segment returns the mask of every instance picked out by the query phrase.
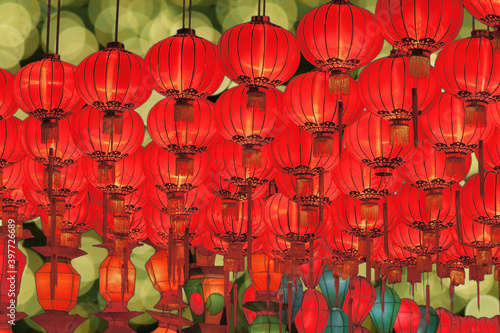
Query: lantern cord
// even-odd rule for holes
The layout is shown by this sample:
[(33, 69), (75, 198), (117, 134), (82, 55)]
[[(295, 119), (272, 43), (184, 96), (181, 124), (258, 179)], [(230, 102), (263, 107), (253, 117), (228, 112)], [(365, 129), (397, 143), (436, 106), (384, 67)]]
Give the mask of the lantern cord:
[(418, 128), (418, 101), (417, 88), (412, 88), (412, 115), (413, 125), (414, 143), (414, 147), (418, 147), (419, 143)]
[(50, 22), (51, 4), (51, 0), (48, 0), (48, 5), (47, 22), (47, 29), (46, 46), (46, 54), (49, 54), (49, 50), (50, 34)]
[(186, 0), (183, 0), (183, 9), (182, 24), (183, 29), (185, 29), (185, 18), (186, 4)]
[(263, 0), (263, 16), (267, 15), (266, 14), (266, 0)]
[(119, 14), (119, 6), (120, 0), (117, 0), (116, 9), (116, 13), (115, 30), (115, 42), (119, 41), (118, 40), (118, 32)]
[(261, 16), (261, 0), (259, 0), (258, 3), (258, 16)]
[(485, 193), (485, 187), (484, 160), (484, 145), (483, 140), (479, 140), (478, 149), (478, 157), (477, 155), (478, 161), (478, 165), (479, 173), (478, 171), (479, 179), (480, 195), (481, 199), (484, 199)]
[(234, 283), (233, 288), (233, 325), (235, 329), (237, 329), (237, 325), (238, 315), (237, 311), (238, 303), (238, 284), (236, 283)]
[(192, 0), (189, 0), (189, 7), (188, 11), (189, 9), (188, 24), (188, 28), (191, 29), (191, 24), (192, 8)]
[(107, 193), (103, 191), (103, 237), (103, 243), (105, 243), (107, 242), (108, 224), (108, 197)]
[(59, 42), (60, 24), (60, 10), (61, 0), (58, 0), (57, 9), (56, 29), (56, 39), (55, 54), (58, 54), (59, 46)]
[(338, 125), (339, 145), (339, 158), (341, 158), (343, 146), (343, 116), (344, 108), (343, 101), (342, 99), (338, 101)]
[(51, 299), (55, 298), (55, 290), (57, 283), (57, 253), (55, 249), (56, 245), (56, 209), (54, 197), (53, 192), (53, 185), (54, 163), (54, 149), (50, 147), (48, 158), (49, 162), (48, 169), (48, 190), (49, 204), (51, 223), (50, 222), (51, 230), (51, 242), (52, 254), (51, 263), (50, 286), (50, 291)]
[(253, 236), (252, 223), (253, 225), (252, 218), (252, 181), (249, 179), (247, 182), (247, 238), (247, 268), (249, 272), (250, 272), (252, 268)]
[(475, 19), (476, 18), (472, 17), (472, 31), (473, 31), (477, 30), (475, 28)]

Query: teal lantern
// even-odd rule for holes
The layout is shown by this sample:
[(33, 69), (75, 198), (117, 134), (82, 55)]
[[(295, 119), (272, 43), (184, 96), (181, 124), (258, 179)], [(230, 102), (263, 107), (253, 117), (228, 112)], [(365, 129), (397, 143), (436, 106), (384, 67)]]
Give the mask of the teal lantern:
[(373, 306), (370, 311), (370, 315), (379, 333), (388, 333), (392, 332), (400, 308), (401, 302), (400, 298), (396, 292), (392, 288), (380, 286), (375, 288), (376, 294), (376, 300)]
[[(257, 316), (256, 318), (249, 327), (249, 333), (280, 333), (280, 324), (278, 316), (270, 316), (264, 315), (262, 316)], [(282, 332), (285, 332), (285, 327), (283, 325)]]
[(324, 332), (325, 333), (348, 333), (348, 317), (346, 313), (340, 309), (336, 308), (332, 308), (330, 311), (329, 318), (326, 328)]
[[(292, 284), (292, 294), (291, 292), (292, 300), (292, 324), (302, 302), (303, 290), (302, 282), (299, 280), (295, 281), (286, 279), (284, 274), (283, 276), (282, 282), (280, 286), (280, 291), (279, 293), (283, 295), (283, 303), (288, 305), (289, 300), (287, 287), (289, 280)], [(282, 312), (282, 319), (285, 324), (288, 325), (288, 308), (284, 305)]]
[(339, 277), (334, 277), (332, 270), (325, 269), (319, 281), (319, 285), (323, 294), (326, 298), (327, 301), (330, 308), (337, 308), (342, 309), (348, 289), (349, 285), (349, 280), (344, 280)]
[(417, 333), (436, 333), (438, 329), (439, 323), (439, 317), (436, 312), (431, 306), (430, 309), (430, 318), (429, 323), (427, 323), (426, 314), (426, 306), (419, 306), (421, 314), (421, 317), (418, 328)]

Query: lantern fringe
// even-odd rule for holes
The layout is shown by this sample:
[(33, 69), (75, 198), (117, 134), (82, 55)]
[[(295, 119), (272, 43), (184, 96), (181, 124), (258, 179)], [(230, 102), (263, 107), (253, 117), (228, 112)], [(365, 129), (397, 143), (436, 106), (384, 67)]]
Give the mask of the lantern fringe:
[(239, 204), (237, 201), (229, 200), (224, 200), (222, 203), (222, 217), (223, 221), (234, 221), (239, 219)]
[(43, 120), (41, 124), (41, 143), (44, 144), (48, 144), (58, 142), (59, 138), (59, 125), (57, 120), (55, 119), (46, 119), (48, 120)]
[(247, 95), (246, 106), (247, 110), (252, 111), (259, 111), (263, 112), (266, 111), (266, 92), (261, 90), (260, 91), (258, 87), (250, 87), (247, 91)]
[(367, 258), (367, 260), (371, 257), (372, 251), (372, 240), (368, 237), (362, 237), (358, 238), (358, 251), (361, 256)]
[(296, 191), (297, 201), (300, 198), (309, 196), (313, 194), (314, 183), (314, 179), (313, 178), (309, 176), (302, 175), (296, 178)]
[(112, 134), (121, 135), (123, 131), (123, 113), (121, 112), (109, 112), (104, 114), (103, 119), (103, 133), (106, 134), (110, 135)]
[(115, 167), (114, 163), (110, 162), (103, 162), (99, 164), (98, 168), (98, 172), (97, 179), (99, 183), (109, 184), (113, 184), (115, 181)]
[(184, 208), (184, 197), (183, 193), (175, 192), (171, 193), (167, 193), (167, 214), (170, 215), (181, 212)]
[(432, 258), (430, 254), (420, 254), (418, 255), (417, 256), (417, 270), (419, 273), (426, 272), (431, 272), (432, 270)]
[(449, 155), (451, 156), (447, 156), (445, 161), (446, 173), (447, 176), (465, 176), (466, 172), (466, 161), (465, 156), (453, 155)]
[(130, 228), (130, 220), (129, 216), (125, 215), (116, 215), (113, 217), (114, 225), (114, 232), (123, 234), (129, 232)]
[(175, 101), (174, 106), (174, 122), (193, 122), (194, 120), (194, 107), (192, 103), (187, 100), (183, 99), (180, 99)]
[(301, 208), (300, 215), (300, 225), (305, 227), (318, 226), (319, 224), (319, 212), (318, 207), (314, 206), (304, 206)]
[(342, 270), (342, 278), (343, 280), (347, 280), (352, 278), (358, 274), (358, 262), (357, 258), (353, 259), (347, 259), (343, 261)]
[(349, 73), (344, 72), (334, 71), (334, 72), (330, 73), (329, 80), (329, 93), (332, 94), (349, 94), (350, 86)]
[(495, 26), (493, 33), (493, 40), (492, 40), (494, 47), (495, 52), (499, 52), (500, 50), (500, 28), (499, 26)]
[(385, 275), (382, 279), (381, 294), (381, 308), (383, 314), (385, 311), (385, 290), (386, 286), (385, 279)]
[(193, 158), (186, 155), (180, 155), (176, 157), (176, 165), (175, 172), (176, 176), (190, 176), (194, 175), (194, 160)]
[(490, 237), (492, 242), (500, 242), (500, 225), (496, 224), (490, 226)]
[(313, 150), (313, 156), (316, 157), (329, 156), (333, 156), (333, 134), (327, 133), (314, 134), (312, 146)]
[(379, 215), (379, 209), (378, 204), (376, 201), (368, 200), (362, 200), (361, 204), (360, 215), (362, 216), (360, 216), (362, 220), (374, 220), (378, 219)]
[(391, 123), (389, 126), (389, 141), (391, 145), (400, 146), (405, 146), (410, 144), (409, 131), (409, 127), (408, 123), (397, 122), (395, 123)]
[(425, 196), (426, 204), (426, 210), (429, 211), (434, 209), (441, 210), (443, 207), (443, 195), (442, 190), (438, 189), (432, 189), (427, 192)]
[(477, 127), (485, 127), (486, 125), (486, 106), (476, 101), (472, 102), (466, 106), (466, 125), (473, 125)]
[(250, 168), (250, 169), (259, 168), (261, 167), (261, 154), (262, 156), (260, 149), (253, 147), (244, 147), (242, 151), (242, 161), (243, 167)]
[(108, 199), (108, 208), (111, 213), (118, 214), (124, 214), (125, 212), (125, 199), (119, 196), (113, 196)]
[(426, 55), (419, 52), (420, 53), (414, 53), (410, 54), (409, 59), (409, 75), (417, 79), (422, 79), (430, 77), (430, 57)]
[(492, 272), (492, 266), (493, 262), (492, 257), (492, 252), (490, 248), (486, 248), (484, 249), (478, 249), (476, 255), (476, 264), (484, 269), (484, 273), (489, 274), (493, 273)]
[(292, 295), (293, 291), (293, 286), (292, 281), (288, 281), (287, 285), (288, 299), (288, 314), (287, 312), (288, 320), (288, 331), (291, 332), (292, 332), (292, 321), (293, 301)]

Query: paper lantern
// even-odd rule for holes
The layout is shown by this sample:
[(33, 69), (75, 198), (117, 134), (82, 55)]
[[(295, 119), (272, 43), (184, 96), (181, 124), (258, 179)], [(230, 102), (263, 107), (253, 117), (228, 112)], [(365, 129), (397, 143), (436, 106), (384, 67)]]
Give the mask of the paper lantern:
[(344, 312), (348, 314), (351, 318), (351, 321), (354, 326), (360, 326), (361, 324), (368, 315), (374, 304), (376, 299), (376, 292), (374, 287), (363, 277), (356, 276), (356, 277), (351, 278), (349, 287), (343, 307)]
[[(370, 311), (370, 315), (376, 327), (378, 332), (383, 333), (390, 332), (394, 329), (394, 325), (397, 321), (403, 302), (395, 290), (384, 285), (375, 288), (376, 294), (376, 300)], [(381, 282), (385, 284), (385, 281)]]
[(0, 120), (6, 119), (14, 114), (18, 108), (18, 105), (14, 95), (14, 76), (9, 72), (5, 70), (0, 68)]
[(308, 289), (303, 293), (302, 302), (294, 321), (298, 332), (301, 333), (324, 332), (329, 318), (329, 312), (328, 305), (324, 296), (318, 291), (314, 289)]
[(55, 286), (54, 295), (51, 295), (51, 289), (50, 285), (52, 276), (51, 271), (51, 262), (46, 262), (35, 274), (35, 280), (37, 292), (37, 297), (40, 304), (45, 311), (49, 310), (69, 312), (77, 303), (78, 294), (80, 283), (80, 276), (68, 261), (57, 263), (57, 283)]
[(394, 327), (397, 333), (417, 333), (421, 316), (420, 308), (416, 302), (410, 299), (401, 299), (401, 305), (396, 320)]

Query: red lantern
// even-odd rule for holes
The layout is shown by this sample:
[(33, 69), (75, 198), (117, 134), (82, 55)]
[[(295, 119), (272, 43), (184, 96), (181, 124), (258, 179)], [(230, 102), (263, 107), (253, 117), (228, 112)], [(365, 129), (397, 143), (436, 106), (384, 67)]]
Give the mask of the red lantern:
[(302, 302), (294, 320), (295, 325), (299, 333), (318, 332), (324, 332), (329, 318), (329, 308), (325, 297), (318, 291), (314, 289), (308, 289), (303, 293)]
[(416, 302), (410, 299), (405, 298), (401, 299), (401, 303), (396, 319), (395, 323), (394, 328), (397, 333), (415, 333), (418, 331), (421, 315), (420, 307)]
[[(285, 174), (281, 172), (278, 172), (274, 179), (279, 192), (283, 194), (288, 198), (297, 201), (296, 193), (297, 195), (297, 182), (289, 175)], [(340, 195), (340, 191), (336, 185), (333, 181), (332, 172), (326, 172), (324, 175), (324, 190), (323, 197), (326, 204), (332, 201)], [(302, 204), (304, 204), (304, 200), (308, 201), (313, 199), (313, 203), (319, 204), (319, 176), (315, 175), (313, 178), (313, 184), (309, 192), (305, 193), (301, 196)]]
[(187, 121), (191, 123), (194, 119), (193, 100), (204, 98), (214, 93), (220, 85), (224, 77), (221, 64), (218, 58), (216, 46), (211, 42), (196, 36), (194, 29), (184, 29), (177, 30), (177, 34), (155, 44), (148, 52), (145, 58), (145, 67), (152, 79), (154, 89), (162, 95), (175, 99), (173, 121)]
[(99, 163), (98, 174), (97, 180), (103, 182), (113, 183), (115, 179), (115, 162), (120, 160), (136, 151), (142, 143), (144, 136), (144, 127), (142, 119), (138, 113), (132, 110), (121, 113), (122, 121), (121, 125), (123, 130), (122, 134), (115, 133), (107, 131), (103, 126), (103, 119), (107, 114), (87, 105), (80, 113), (73, 116), (71, 120), (71, 134), (78, 148), (86, 155)]
[(154, 288), (161, 293), (161, 300), (155, 307), (166, 311), (176, 309), (179, 307), (178, 302), (178, 284), (184, 284), (183, 280), (177, 282), (169, 275), (168, 266), (168, 258), (169, 254), (167, 250), (159, 250), (147, 261), (145, 267)]
[(135, 281), (136, 269), (130, 260), (125, 264), (123, 259), (121, 259), (111, 250), (110, 254), (105, 259), (99, 268), (99, 289), (101, 294), (108, 303), (107, 309), (114, 309), (121, 310), (134, 294), (135, 290)]
[[(369, 112), (365, 112), (355, 123), (347, 127), (345, 131), (345, 142), (347, 150), (356, 158), (364, 164), (374, 169), (376, 176), (388, 177), (392, 175), (393, 171), (410, 159), (416, 153), (416, 149), (413, 145), (401, 146), (395, 146), (390, 143), (389, 128), (391, 123)], [(414, 129), (409, 125), (411, 135)]]
[(20, 69), (15, 78), (15, 97), (21, 109), (28, 114), (41, 121), (41, 140), (42, 144), (49, 144), (58, 141), (59, 134), (58, 121), (65, 118), (75, 110), (77, 111), (85, 104), (81, 101), (77, 91), (76, 67), (71, 64), (60, 61), (59, 54), (45, 54), (41, 60), (29, 64)]
[(344, 312), (348, 314), (354, 326), (360, 326), (361, 324), (368, 315), (376, 300), (376, 291), (372, 284), (363, 277), (357, 276), (351, 278), (349, 284), (349, 288), (346, 295), (346, 300), (344, 303), (343, 308)]
[[(232, 183), (226, 181), (220, 176), (217, 173), (213, 172), (207, 177), (206, 184), (207, 185), (212, 194), (224, 200), (238, 201), (242, 201), (247, 200), (248, 187), (243, 185), (239, 186), (231, 184)], [(260, 198), (265, 195), (268, 190), (267, 186), (260, 186), (255, 189), (253, 189), (252, 198)]]
[(494, 0), (463, 0), (463, 5), (472, 16), (488, 26), (494, 28), (493, 36), (493, 40), (494, 46), (496, 51), (500, 50), (500, 3)]
[(263, 253), (254, 253), (252, 256), (252, 267), (249, 272), (253, 287), (256, 291), (255, 299), (258, 301), (266, 300), (277, 301), (277, 295), (282, 279), (282, 268), (279, 262), (269, 258)]
[(178, 167), (175, 172), (193, 172), (193, 160), (190, 156), (196, 154), (202, 153), (215, 144), (219, 138), (216, 127), (214, 117), (214, 105), (209, 101), (202, 99), (193, 101), (193, 117), (192, 122), (175, 122), (171, 115), (175, 107), (175, 103), (174, 99), (167, 98), (157, 103), (151, 110), (148, 115), (148, 130), (154, 142), (167, 151), (177, 156), (177, 161)]
[(248, 92), (244, 87), (235, 87), (221, 94), (216, 103), (216, 110), (215, 117), (219, 131), (225, 139), (232, 141), (243, 147), (243, 165), (250, 167), (261, 164), (261, 147), (273, 141), (280, 133), (288, 123), (288, 118), (284, 112), (283, 95), (279, 90), (272, 88), (267, 89), (264, 93), (266, 101), (266, 113), (255, 113), (247, 108), (244, 102), (247, 98)]
[(480, 140), (485, 139), (489, 136), (492, 129), (491, 121), (486, 127), (481, 128), (471, 125), (467, 125), (465, 105), (461, 100), (449, 94), (445, 93), (440, 96), (438, 101), (430, 111), (420, 117), (420, 126), (426, 137), (435, 148), (446, 154), (446, 175), (451, 176), (457, 174), (458, 176), (467, 174), (466, 165), (466, 156), (473, 152)]
[(17, 138), (19, 134), (22, 122), (18, 118), (12, 117), (0, 121), (0, 139), (2, 143), (0, 146), (0, 169), (8, 166), (20, 160), (24, 157), (24, 153), (22, 147), (15, 138)]
[(438, 308), (437, 307), (436, 312), (439, 318), (439, 325), (437, 333), (451, 333), (456, 332), (460, 330), (459, 326), (460, 324), (458, 317), (456, 317), (451, 313), (450, 312), (443, 308)]
[(9, 72), (5, 70), (0, 68), (0, 120), (6, 119), (14, 114), (18, 110), (18, 105), (15, 99), (14, 92), (14, 76)]
[[(485, 167), (488, 171), (496, 173), (500, 172), (500, 129), (494, 128), (492, 132), (488, 138), (484, 142), (484, 152), (483, 150), (484, 156), (484, 163)], [(476, 156), (478, 156), (478, 151), (475, 151)]]
[[(439, 210), (443, 209), (443, 205), (451, 206), (451, 202), (443, 201), (443, 191), (450, 187), (450, 186), (463, 180), (468, 172), (463, 174), (457, 173), (450, 175), (446, 175), (446, 155), (435, 149), (428, 142), (423, 141), (421, 146), (417, 150), (417, 152), (412, 159), (402, 166), (399, 170), (400, 175), (413, 186), (421, 190), (425, 191), (426, 195), (425, 206), (427, 210), (435, 209)], [(465, 171), (468, 171), (471, 165), (471, 161), (470, 154), (467, 154), (465, 162)]]
[[(391, 50), (391, 56), (377, 60), (366, 66), (360, 74), (359, 81), (360, 95), (367, 109), (390, 122), (389, 129), (389, 139), (391, 144), (400, 145), (406, 145), (410, 144), (409, 132), (409, 123), (415, 115), (415, 111), (419, 115), (428, 111), (436, 101), (436, 98), (440, 92), (440, 87), (433, 69), (431, 66), (429, 78), (425, 78), (418, 80), (410, 76), (408, 70), (410, 62), (405, 53), (399, 50)], [(416, 102), (417, 110), (413, 110), (413, 103), (415, 97), (417, 98)], [(412, 96), (415, 90), (417, 96)]]
[(480, 186), (479, 175), (477, 174), (469, 178), (465, 184), (463, 192), (463, 197), (462, 201), (465, 212), (472, 218), (474, 222), (492, 226), (491, 227), (490, 232), (491, 242), (500, 242), (500, 175), (494, 173), (486, 172), (484, 181), (487, 185), (485, 188), (484, 199), (480, 194)]
[(456, 217), (455, 200), (455, 192), (458, 188), (457, 184), (443, 189), (440, 192), (442, 203), (440, 207), (427, 207), (429, 193), (423, 191), (415, 187), (409, 183), (405, 183), (398, 191), (395, 196), (397, 212), (402, 221), (411, 227), (422, 231), (428, 233), (427, 237), (434, 237), (436, 226), (440, 229), (446, 229), (452, 227)]
[[(124, 208), (124, 212), (129, 214), (134, 213), (141, 210), (145, 204), (147, 199), (147, 191), (148, 185), (144, 184), (137, 188), (129, 194), (123, 196), (119, 196), (123, 199)], [(93, 186), (89, 186), (89, 193), (92, 199), (100, 206), (102, 206), (103, 199), (102, 192)], [(118, 188), (117, 191), (121, 193), (122, 188)]]
[(410, 54), (410, 62), (409, 71), (410, 75), (418, 79), (430, 76), (430, 54), (436, 52), (448, 43), (454, 40), (461, 28), (463, 17), (463, 8), (460, 0), (441, 0), (435, 1), (431, 4), (425, 0), (384, 0), (377, 2), (376, 15), (383, 35), (390, 44)]
[[(91, 107), (101, 110), (104, 114), (99, 118), (101, 124), (94, 124), (94, 128), (102, 128), (104, 134), (116, 134), (129, 133), (127, 126), (123, 124), (123, 116), (124, 112), (138, 107), (148, 99), (152, 90), (148, 80), (149, 76), (145, 72), (144, 63), (142, 58), (124, 49), (124, 44), (115, 41), (107, 44), (106, 48), (87, 57), (77, 66), (77, 85), (80, 96)], [(94, 121), (95, 114), (88, 107), (83, 113), (92, 113)]]
[(368, 216), (378, 217), (378, 206), (377, 201), (386, 197), (399, 188), (401, 181), (396, 171), (389, 177), (383, 177), (377, 176), (375, 170), (357, 160), (346, 149), (342, 154), (339, 164), (332, 171), (333, 178), (338, 187), (346, 194), (362, 201), (361, 213), (364, 218)]
[(444, 276), (442, 274), (443, 272), (438, 272), (439, 277), (449, 277), (450, 279), (451, 291), (453, 292), (455, 286), (461, 285), (465, 284), (465, 268), (469, 267), (475, 263), (475, 253), (474, 248), (466, 246), (457, 242), (455, 242), (452, 246), (442, 253), (440, 255), (440, 265), (446, 268)]
[(330, 156), (333, 155), (333, 145), (334, 141), (333, 134), (343, 129), (346, 125), (350, 125), (361, 113), (362, 107), (359, 101), (358, 90), (355, 80), (349, 78), (349, 94), (340, 96), (336, 94), (329, 94), (327, 90), (328, 79), (328, 73), (320, 70), (316, 70), (299, 76), (289, 83), (285, 91), (285, 99), (286, 107), (291, 118), (296, 125), (300, 126), (305, 130), (313, 134), (313, 150), (315, 157), (325, 154)]
[(268, 16), (264, 16), (252, 16), (251, 22), (240, 24), (225, 31), (219, 39), (218, 48), (223, 66), (224, 72), (234, 82), (247, 88), (246, 104), (248, 109), (266, 110), (266, 104), (267, 100), (265, 90), (283, 84), (294, 75), (299, 65), (300, 59), (299, 46), (295, 37), (288, 31), (276, 25), (271, 23)]
[(21, 146), (29, 157), (42, 164), (48, 166), (49, 162), (50, 149), (53, 149), (53, 158), (55, 167), (63, 167), (74, 163), (82, 156), (82, 152), (77, 147), (70, 133), (70, 119), (65, 119), (58, 121), (59, 135), (58, 143), (42, 144), (41, 141), (41, 122), (33, 117), (28, 117), (21, 126), (20, 135)]
[[(486, 126), (486, 106), (491, 100), (500, 86), (500, 56), (494, 52), (494, 46), (490, 39), (490, 32), (486, 30), (474, 30), (470, 38), (461, 39), (450, 44), (443, 49), (439, 54), (436, 60), (436, 72), (441, 84), (445, 91), (465, 101), (466, 105), (466, 124), (481, 127)], [(460, 53), (460, 57), (456, 56)]]
[(383, 39), (373, 13), (351, 4), (347, 0), (329, 2), (310, 11), (301, 19), (297, 28), (297, 36), (302, 53), (307, 60), (317, 67), (330, 72), (330, 92), (349, 94), (349, 71), (362, 67), (371, 61), (381, 50), (383, 43)]
[(213, 197), (205, 184), (202, 184), (196, 187), (196, 190), (188, 191), (185, 196), (185, 200), (183, 210), (176, 212), (169, 212), (168, 195), (160, 189), (149, 183), (146, 185), (149, 202), (157, 209), (166, 214), (188, 215), (196, 213), (207, 206)]
[(51, 295), (51, 289), (50, 285), (52, 276), (51, 271), (51, 262), (46, 262), (35, 274), (35, 280), (37, 292), (37, 297), (40, 304), (44, 310), (51, 310), (68, 312), (76, 305), (77, 301), (81, 277), (71, 265), (70, 261), (67, 258), (66, 261), (57, 263), (57, 283), (55, 287), (54, 295)]
[(28, 195), (30, 191), (34, 191), (28, 188), (24, 182), (23, 182), (21, 186), (10, 191), (5, 196), (5, 194), (0, 197), (0, 206), (2, 209), (2, 215), (5, 220), (14, 219), (16, 223), (15, 226), (15, 234), (16, 238), (21, 238), (23, 234), (23, 222), (25, 222), (34, 219), (37, 215), (32, 203)]

